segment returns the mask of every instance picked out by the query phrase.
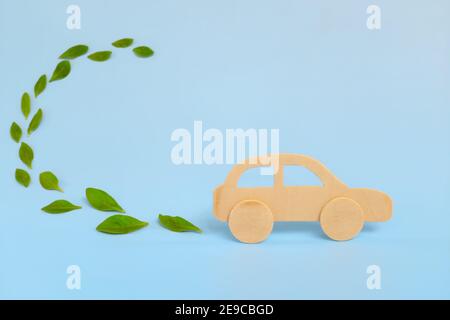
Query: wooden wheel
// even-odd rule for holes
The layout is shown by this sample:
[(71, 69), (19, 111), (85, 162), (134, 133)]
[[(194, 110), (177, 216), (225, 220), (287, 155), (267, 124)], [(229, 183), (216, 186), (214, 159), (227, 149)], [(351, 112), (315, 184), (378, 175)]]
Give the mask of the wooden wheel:
[(364, 214), (363, 210), (359, 204), (350, 198), (341, 197), (332, 200), (325, 205), (321, 212), (320, 221), (321, 226), (325, 234), (330, 238), (337, 241), (344, 241), (352, 239), (359, 234), (363, 227), (364, 223)]
[(259, 201), (253, 200), (247, 200), (239, 203), (233, 208), (228, 218), (229, 227), (231, 232), (235, 238), (244, 243), (258, 243), (266, 240), (272, 231), (273, 225), (273, 215), (267, 205)]

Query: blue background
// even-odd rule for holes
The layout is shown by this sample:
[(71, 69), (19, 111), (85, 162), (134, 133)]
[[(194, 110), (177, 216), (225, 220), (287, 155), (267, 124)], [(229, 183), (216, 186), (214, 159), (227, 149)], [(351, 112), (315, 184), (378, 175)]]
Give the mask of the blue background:
[[(163, 299), (232, 298), (276, 299), (331, 298), (379, 299), (384, 298), (450, 298), (450, 143), (450, 2), (445, 0), (425, 1), (296, 1), (292, 0), (206, 1), (99, 1), (77, 0), (82, 16), (82, 30), (66, 29), (66, 8), (74, 1), (0, 1), (1, 137), (0, 142), (0, 298), (159, 298)], [(234, 241), (225, 224), (215, 220), (211, 212), (213, 188), (224, 180), (230, 166), (173, 166), (170, 157), (172, 131), (178, 128), (192, 129), (194, 120), (202, 120), (206, 128), (280, 128), (281, 151), (312, 155), (325, 164), (349, 186), (377, 188), (390, 194), (394, 200), (394, 218), (388, 223), (367, 226), (357, 239), (342, 244), (325, 239), (317, 223), (278, 223), (268, 241), (260, 245), (245, 245)], [(20, 95), (31, 90), (41, 73), (51, 73), (61, 52), (74, 44), (87, 43), (92, 51), (109, 49), (111, 42), (125, 36), (136, 38), (136, 44), (150, 45), (156, 52), (151, 59), (137, 59), (129, 49), (114, 49), (112, 60), (99, 64), (82, 57), (73, 62), (73, 71), (66, 80), (52, 83), (33, 106), (44, 108), (44, 123), (28, 141), (36, 150), (32, 185), (26, 190), (14, 181), (14, 169), (22, 166), (17, 156), (18, 146), (8, 137), (11, 121), (25, 124), (20, 112)], [(110, 236), (96, 232), (94, 227), (109, 215), (90, 208), (83, 196), (85, 187), (100, 187), (110, 192), (132, 216), (151, 222), (148, 228), (123, 236)], [(36, 181), (39, 171), (53, 170), (59, 177), (67, 199), (84, 206), (83, 210), (57, 216), (44, 214), (40, 208), (63, 195), (43, 190)], [(205, 230), (202, 234), (173, 234), (158, 225), (157, 213), (185, 216)], [(366, 7), (372, 3), (382, 7), (382, 29), (376, 32), (366, 29)], [(366, 266), (378, 264), (382, 271), (382, 290), (371, 291), (366, 288)], [(82, 267), (81, 291), (66, 289), (66, 268), (73, 264)]]

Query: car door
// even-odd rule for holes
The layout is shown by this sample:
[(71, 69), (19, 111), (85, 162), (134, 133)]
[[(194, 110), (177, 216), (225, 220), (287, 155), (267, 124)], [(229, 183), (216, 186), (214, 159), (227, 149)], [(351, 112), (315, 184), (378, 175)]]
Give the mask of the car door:
[(280, 216), (280, 220), (291, 221), (317, 221), (319, 218), (320, 212), (323, 206), (328, 200), (330, 196), (328, 189), (323, 184), (319, 177), (315, 173), (300, 165), (283, 165), (281, 174), (283, 178), (283, 183), (280, 194), (283, 200), (283, 212)]

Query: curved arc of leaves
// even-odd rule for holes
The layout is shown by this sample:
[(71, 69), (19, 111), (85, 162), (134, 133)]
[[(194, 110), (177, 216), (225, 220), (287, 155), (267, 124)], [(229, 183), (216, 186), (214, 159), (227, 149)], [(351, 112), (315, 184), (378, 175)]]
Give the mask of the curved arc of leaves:
[[(38, 82), (44, 78), (45, 78), (45, 85), (43, 89), (36, 95), (34, 100), (36, 101), (37, 100), (39, 95), (49, 87), (47, 85), (51, 83), (56, 80), (51, 81), (47, 81), (47, 79), (46, 74), (44, 74), (39, 78)], [(64, 60), (58, 64), (59, 66), (64, 65), (65, 62), (63, 61), (73, 60), (68, 58), (67, 59), (69, 60)], [(55, 79), (58, 80), (63, 80), (68, 74), (65, 75), (65, 76), (59, 79)], [(133, 42), (132, 40), (128, 47), (130, 47)], [(119, 48), (121, 47), (114, 46), (114, 44), (113, 43), (113, 47)], [(82, 54), (83, 56), (88, 50), (88, 49)], [(79, 57), (82, 55), (75, 57), (74, 59)], [(125, 38), (128, 39), (132, 39), (130, 38)], [(123, 39), (118, 39), (121, 40), (125, 40)], [(62, 59), (61, 57), (60, 55), (60, 59)], [(114, 42), (115, 43), (118, 41)], [(69, 71), (70, 73), (70, 68)], [(69, 49), (71, 49), (70, 47)], [(104, 52), (106, 52), (105, 50)], [(70, 67), (70, 64), (69, 65)]]

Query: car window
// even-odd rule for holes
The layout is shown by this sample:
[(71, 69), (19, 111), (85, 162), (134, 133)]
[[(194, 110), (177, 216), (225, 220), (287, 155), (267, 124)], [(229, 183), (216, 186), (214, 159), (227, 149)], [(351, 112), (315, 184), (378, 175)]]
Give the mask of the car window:
[(323, 186), (323, 183), (321, 181), (314, 173), (302, 166), (284, 166), (284, 186)]
[(268, 170), (272, 173), (265, 172), (265, 174), (262, 174), (261, 167), (252, 168), (245, 171), (241, 176), (238, 182), (238, 187), (274, 187), (274, 177), (273, 170)]

